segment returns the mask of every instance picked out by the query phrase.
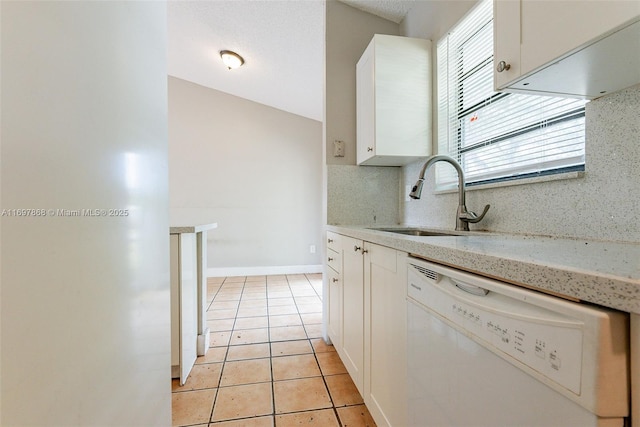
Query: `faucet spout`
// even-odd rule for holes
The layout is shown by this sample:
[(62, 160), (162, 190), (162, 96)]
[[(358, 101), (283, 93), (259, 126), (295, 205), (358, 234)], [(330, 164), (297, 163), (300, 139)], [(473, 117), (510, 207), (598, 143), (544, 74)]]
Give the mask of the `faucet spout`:
[(465, 185), (465, 180), (464, 173), (459, 163), (450, 157), (442, 155), (436, 155), (428, 158), (421, 170), (418, 180), (412, 189), (410, 197), (414, 199), (419, 199), (421, 195), (425, 174), (430, 167), (434, 164), (441, 161), (449, 163), (456, 169), (458, 176), (458, 193), (459, 203), (456, 218), (456, 231), (469, 231), (468, 222), (476, 223), (482, 220), (489, 209), (490, 205), (486, 205), (482, 214), (479, 216), (472, 212), (467, 210), (466, 206)]

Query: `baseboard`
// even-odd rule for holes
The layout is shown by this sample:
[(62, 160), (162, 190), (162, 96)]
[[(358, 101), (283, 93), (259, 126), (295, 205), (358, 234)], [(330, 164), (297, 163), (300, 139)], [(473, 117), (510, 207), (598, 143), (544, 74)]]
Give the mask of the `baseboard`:
[(249, 267), (207, 268), (207, 277), (221, 277), (244, 276), (271, 275), (315, 273), (321, 273), (323, 266), (321, 265), (299, 265), (295, 266), (271, 266)]

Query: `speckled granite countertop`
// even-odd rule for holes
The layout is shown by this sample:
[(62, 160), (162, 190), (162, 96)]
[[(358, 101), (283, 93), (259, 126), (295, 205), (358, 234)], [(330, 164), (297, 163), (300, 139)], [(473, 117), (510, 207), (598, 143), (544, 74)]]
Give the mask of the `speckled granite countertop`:
[(495, 233), (473, 232), (458, 236), (419, 237), (379, 231), (361, 227), (337, 226), (326, 226), (327, 230), (407, 252), (429, 260), (516, 284), (527, 286), (640, 315), (640, 244), (635, 244), (533, 236), (508, 235)]

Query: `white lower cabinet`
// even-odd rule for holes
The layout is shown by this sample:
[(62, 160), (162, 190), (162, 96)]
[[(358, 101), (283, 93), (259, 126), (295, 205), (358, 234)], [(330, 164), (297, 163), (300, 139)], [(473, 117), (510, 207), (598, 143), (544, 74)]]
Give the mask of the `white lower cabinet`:
[(327, 332), (330, 339), (336, 348), (342, 348), (342, 332), (343, 328), (342, 305), (343, 298), (342, 291), (342, 255), (341, 236), (335, 233), (327, 232), (327, 265), (325, 269), (326, 273), (327, 287), (329, 293), (327, 297), (329, 306), (327, 311), (328, 315), (327, 323)]
[(406, 346), (407, 342), (406, 289), (406, 254), (387, 247), (366, 243), (364, 282), (365, 286), (365, 332), (365, 366), (364, 401), (378, 426), (407, 426), (407, 379)]
[[(327, 266), (329, 317), (327, 324), (329, 337), (378, 426), (405, 426), (407, 417), (406, 324), (406, 253), (346, 236), (328, 232), (327, 258), (333, 258)], [(337, 256), (341, 261), (338, 266), (335, 260)]]
[(342, 236), (343, 250), (342, 254), (343, 258), (343, 340), (342, 349), (338, 350), (341, 359), (362, 396), (364, 385), (364, 299), (363, 260), (364, 242), (350, 237)]

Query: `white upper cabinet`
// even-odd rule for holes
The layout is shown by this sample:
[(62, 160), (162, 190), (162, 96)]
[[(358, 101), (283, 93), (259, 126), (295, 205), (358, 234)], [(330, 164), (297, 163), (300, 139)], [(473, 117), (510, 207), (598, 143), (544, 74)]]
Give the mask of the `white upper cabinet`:
[(400, 166), (431, 155), (431, 40), (376, 34), (357, 63), (356, 71), (357, 89), (357, 164), (364, 165)]
[(494, 0), (494, 81), (496, 90), (566, 96), (591, 99), (629, 87), (640, 82), (640, 1), (587, 1)]

